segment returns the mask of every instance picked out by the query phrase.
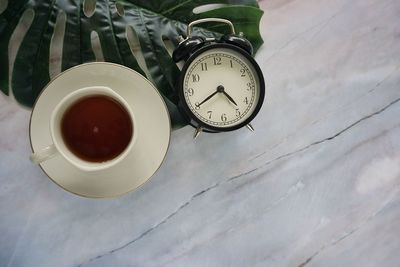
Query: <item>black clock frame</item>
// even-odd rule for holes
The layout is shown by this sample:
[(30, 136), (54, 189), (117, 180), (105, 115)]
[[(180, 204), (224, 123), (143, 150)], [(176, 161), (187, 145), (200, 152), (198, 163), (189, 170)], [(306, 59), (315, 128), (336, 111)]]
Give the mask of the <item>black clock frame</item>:
[[(249, 53), (245, 50), (237, 46), (225, 43), (207, 43), (190, 55), (182, 68), (180, 77), (178, 81), (178, 85), (179, 107), (184, 113), (187, 117), (189, 121), (189, 124), (196, 128), (199, 127), (203, 128), (207, 132), (215, 133), (218, 132), (226, 132), (236, 130), (248, 124), (253, 120), (260, 110), (263, 104), (265, 95), (265, 83), (263, 75), (261, 69), (257, 63)], [(253, 66), (256, 72), (259, 83), (259, 98), (255, 108), (252, 114), (244, 121), (236, 125), (228, 127), (216, 127), (205, 123), (195, 116), (190, 109), (187, 104), (185, 100), (184, 91), (184, 83), (185, 75), (190, 65), (198, 56), (207, 51), (216, 48), (225, 48), (233, 50), (239, 53), (245, 57)]]

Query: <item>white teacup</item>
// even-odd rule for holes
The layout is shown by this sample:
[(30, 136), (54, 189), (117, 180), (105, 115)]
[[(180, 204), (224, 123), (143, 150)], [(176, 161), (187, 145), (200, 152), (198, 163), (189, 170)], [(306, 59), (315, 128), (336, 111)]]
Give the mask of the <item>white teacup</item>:
[(73, 92), (64, 97), (56, 106), (52, 112), (50, 122), (50, 131), (53, 142), (54, 143), (38, 151), (33, 152), (30, 157), (31, 161), (37, 164), (41, 163), (57, 155), (60, 155), (77, 168), (83, 171), (97, 171), (112, 167), (124, 159), (128, 153), (130, 153), (137, 137), (137, 131), (133, 132), (130, 142), (122, 153), (110, 160), (103, 162), (91, 162), (83, 160), (70, 151), (63, 139), (61, 129), (61, 122), (64, 114), (70, 106), (80, 99), (90, 96), (98, 96), (104, 95), (112, 98), (122, 105), (128, 113), (131, 119), (132, 127), (135, 128), (135, 121), (133, 113), (130, 107), (123, 97), (122, 97), (111, 89), (103, 86), (94, 86), (92, 87), (86, 87)]

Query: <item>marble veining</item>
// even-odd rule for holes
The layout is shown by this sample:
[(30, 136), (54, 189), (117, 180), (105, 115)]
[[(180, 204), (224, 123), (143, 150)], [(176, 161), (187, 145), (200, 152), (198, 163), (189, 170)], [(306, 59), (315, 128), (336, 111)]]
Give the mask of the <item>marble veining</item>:
[(116, 199), (100, 200), (88, 199), (69, 194), (50, 181), (28, 158), (30, 151), (28, 135), (29, 110), (20, 107), (11, 99), (0, 95), (0, 266), (285, 266), (307, 267), (314, 266), (399, 266), (400, 198), (400, 4), (397, 0), (319, 1), (267, 0), (259, 2), (265, 13), (260, 27), (265, 43), (256, 57), (266, 77), (267, 85), (266, 103), (253, 123), (256, 130), (253, 134), (245, 129), (224, 134), (204, 135), (192, 140), (193, 128), (187, 127), (173, 132), (166, 160), (155, 176), (139, 190)]

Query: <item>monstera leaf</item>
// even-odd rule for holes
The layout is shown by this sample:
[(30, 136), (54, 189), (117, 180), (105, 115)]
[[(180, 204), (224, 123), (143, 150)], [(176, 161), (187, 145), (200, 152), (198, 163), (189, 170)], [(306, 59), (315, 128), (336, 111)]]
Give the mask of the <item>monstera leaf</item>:
[[(63, 12), (66, 17), (62, 55), (62, 71), (79, 64), (97, 60), (92, 48), (91, 35), (93, 31), (97, 32), (101, 45), (104, 61), (122, 64), (135, 70), (147, 76), (155, 85), (164, 97), (171, 115), (173, 125), (178, 126), (184, 123), (176, 107), (177, 99), (174, 89), (176, 80), (179, 75), (179, 69), (173, 61), (165, 46), (165, 40), (169, 40), (176, 46), (178, 42), (177, 36), (181, 35), (185, 36), (187, 24), (194, 20), (209, 17), (216, 17), (228, 19), (233, 22), (237, 32), (243, 32), (257, 50), (262, 43), (259, 31), (259, 23), (263, 12), (258, 7), (257, 0), (123, 0), (119, 1), (105, 0), (92, 1), (96, 7), (90, 16), (83, 10), (89, 0), (8, 0), (8, 5), (4, 8), (7, 0), (3, 0), (3, 10), (0, 16), (0, 89), (8, 96), (11, 87), (15, 98), (20, 103), (26, 106), (32, 106), (41, 91), (50, 80), (49, 69), (50, 48), (58, 15)], [(21, 18), (27, 11), (34, 12), (33, 20), (22, 41), (17, 52), (12, 70), (8, 70), (9, 62), (9, 50), (10, 40)], [(230, 31), (226, 26), (217, 24), (206, 24), (194, 29), (195, 34), (207, 37), (216, 37)], [(129, 28), (135, 32), (148, 71), (143, 70), (132, 52), (126, 33)], [(205, 5), (210, 5), (215, 7), (204, 12), (196, 12), (192, 10)]]

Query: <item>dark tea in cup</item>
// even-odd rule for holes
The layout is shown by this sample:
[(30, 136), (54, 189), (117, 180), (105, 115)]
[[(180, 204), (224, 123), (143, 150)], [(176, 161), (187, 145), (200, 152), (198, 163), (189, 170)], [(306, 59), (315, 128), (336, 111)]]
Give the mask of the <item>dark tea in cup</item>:
[(61, 132), (63, 140), (67, 148), (80, 159), (91, 162), (103, 162), (111, 160), (115, 158), (125, 150), (131, 141), (133, 134), (133, 125), (131, 117), (123, 105), (116, 100), (109, 96), (103, 95), (85, 96), (71, 104), (64, 113), (61, 122)]

